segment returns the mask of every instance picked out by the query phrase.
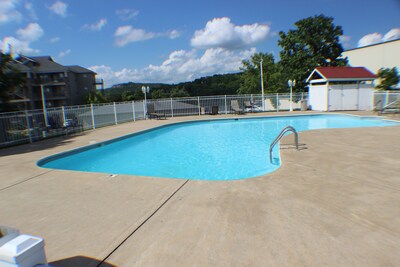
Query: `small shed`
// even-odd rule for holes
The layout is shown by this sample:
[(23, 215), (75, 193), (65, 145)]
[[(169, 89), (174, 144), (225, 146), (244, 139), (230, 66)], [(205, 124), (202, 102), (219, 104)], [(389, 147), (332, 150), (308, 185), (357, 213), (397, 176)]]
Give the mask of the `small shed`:
[(317, 67), (310, 75), (307, 80), (309, 84), (309, 96), (308, 103), (312, 110), (324, 111), (355, 110), (372, 110), (373, 106), (373, 90), (374, 88), (373, 81), (378, 77), (364, 67)]

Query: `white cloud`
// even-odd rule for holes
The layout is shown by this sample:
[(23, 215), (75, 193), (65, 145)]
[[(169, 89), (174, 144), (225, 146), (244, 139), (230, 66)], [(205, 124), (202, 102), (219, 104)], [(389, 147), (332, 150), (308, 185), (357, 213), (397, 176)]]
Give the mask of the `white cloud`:
[(350, 46), (351, 37), (349, 36), (343, 35), (339, 37), (340, 41), (340, 42), (343, 46), (345, 48), (349, 48)]
[(6, 36), (1, 43), (1, 47), (4, 52), (6, 52), (4, 53), (11, 52), (9, 49), (11, 45), (12, 49), (12, 53), (15, 54), (21, 53), (30, 54), (36, 54), (40, 52), (40, 50), (36, 49), (30, 47), (30, 43), (26, 41), (20, 40), (16, 38), (11, 36)]
[(86, 24), (82, 27), (85, 29), (93, 31), (100, 31), (107, 23), (107, 19), (103, 18), (101, 19), (97, 22), (93, 24)]
[(388, 41), (393, 40), (400, 38), (400, 28), (395, 28), (393, 29), (392, 29), (383, 36), (381, 33), (377, 33), (377, 32), (369, 34), (366, 35), (361, 38), (358, 43), (358, 47), (361, 47), (375, 44)]
[(156, 33), (152, 32), (149, 32), (143, 29), (136, 29), (129, 25), (124, 26), (118, 27), (114, 34), (115, 39), (115, 43), (116, 45), (121, 47), (133, 42), (138, 42), (161, 37), (167, 37), (170, 39), (175, 39), (179, 37), (180, 37), (181, 33), (177, 30), (172, 30), (165, 32), (160, 32)]
[(167, 34), (170, 39), (175, 39), (179, 37), (180, 37), (181, 33), (177, 30), (172, 30), (167, 33)]
[(26, 2), (24, 6), (26, 10), (27, 10), (29, 15), (31, 19), (37, 21), (38, 19), (37, 15), (33, 6), (32, 2)]
[(400, 28), (395, 28), (393, 29), (392, 29), (387, 33), (384, 35), (383, 40), (384, 41), (389, 41), (393, 40), (398, 39), (400, 38)]
[(52, 43), (56, 43), (60, 41), (62, 39), (59, 37), (54, 37), (50, 39), (49, 42)]
[(63, 2), (58, 0), (54, 4), (47, 8), (50, 10), (54, 13), (62, 17), (66, 17), (67, 13), (67, 9), (68, 5), (67, 4)]
[(117, 29), (114, 35), (116, 37), (116, 41), (115, 42), (117, 46), (124, 46), (129, 43), (142, 41), (154, 38), (158, 35), (157, 34), (149, 32), (144, 31), (146, 30), (140, 29), (136, 29), (129, 25), (127, 26), (122, 26), (118, 28)]
[(139, 14), (139, 11), (131, 9), (118, 9), (120, 10), (116, 10), (116, 14), (118, 15), (121, 20), (125, 20), (126, 21), (131, 19), (135, 17)]
[(382, 35), (379, 33), (370, 33), (372, 34), (368, 34), (361, 38), (358, 43), (358, 47), (368, 46), (369, 45), (376, 44), (382, 42)]
[(235, 26), (231, 21), (230, 18), (225, 17), (221, 18), (216, 18), (208, 22), (203, 30), (197, 30), (191, 40), (191, 46), (198, 48), (215, 48), (219, 47), (229, 49), (234, 49), (252, 46), (253, 45), (267, 38), (271, 28), (267, 25), (255, 23), (250, 25)]
[(20, 39), (24, 41), (31, 42), (33, 42), (37, 40), (41, 37), (43, 36), (44, 32), (43, 30), (38, 23), (30, 23), (26, 28), (17, 30), (17, 34), (19, 38)]
[(255, 48), (242, 51), (234, 51), (221, 48), (209, 48), (204, 53), (199, 55), (196, 50), (187, 51), (183, 50), (174, 51), (169, 56), (161, 65), (150, 65), (142, 69), (132, 69), (126, 68), (117, 71), (108, 66), (103, 65), (90, 67), (94, 72), (98, 73), (98, 77), (103, 78), (107, 88), (114, 84), (132, 81), (133, 82), (152, 82), (175, 83), (192, 80), (198, 78), (219, 73), (227, 73), (238, 72), (243, 59), (248, 59), (256, 52)]
[(20, 1), (18, 0), (0, 0), (0, 25), (15, 21), (15, 22), (19, 22), (22, 18), (22, 14), (16, 10), (17, 6)]
[(62, 58), (71, 53), (71, 49), (67, 49), (66, 51), (63, 51), (59, 53), (58, 57), (61, 58)]
[(38, 54), (41, 51), (30, 47), (32, 42), (35, 42), (43, 36), (44, 32), (40, 25), (36, 23), (29, 23), (26, 28), (21, 28), (16, 31), (18, 38), (11, 36), (6, 36), (1, 43), (2, 50), (5, 52), (10, 52), (9, 49), (10, 45), (12, 48), (12, 54), (20, 53)]

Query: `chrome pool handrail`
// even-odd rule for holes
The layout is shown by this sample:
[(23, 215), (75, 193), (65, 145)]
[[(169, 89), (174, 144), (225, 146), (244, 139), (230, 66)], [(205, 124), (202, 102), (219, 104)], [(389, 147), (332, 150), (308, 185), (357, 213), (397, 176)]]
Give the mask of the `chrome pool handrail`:
[(270, 160), (272, 163), (272, 154), (273, 148), (276, 144), (276, 143), (280, 141), (280, 140), (284, 135), (286, 132), (291, 131), (294, 133), (295, 143), (297, 151), (298, 149), (298, 134), (294, 127), (290, 126), (288, 126), (284, 128), (274, 140), (271, 144), (270, 147), (269, 154), (270, 152)]

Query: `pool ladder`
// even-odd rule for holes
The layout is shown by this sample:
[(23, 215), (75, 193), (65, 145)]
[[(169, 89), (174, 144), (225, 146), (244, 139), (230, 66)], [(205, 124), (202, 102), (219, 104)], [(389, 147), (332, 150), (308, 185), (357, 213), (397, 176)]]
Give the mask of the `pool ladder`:
[(298, 140), (298, 136), (297, 132), (294, 127), (290, 126), (288, 126), (284, 128), (274, 140), (271, 144), (270, 147), (269, 154), (270, 152), (270, 160), (272, 164), (272, 154), (273, 148), (280, 140), (284, 135), (286, 133), (290, 131), (294, 133), (295, 143), (297, 151), (299, 148)]

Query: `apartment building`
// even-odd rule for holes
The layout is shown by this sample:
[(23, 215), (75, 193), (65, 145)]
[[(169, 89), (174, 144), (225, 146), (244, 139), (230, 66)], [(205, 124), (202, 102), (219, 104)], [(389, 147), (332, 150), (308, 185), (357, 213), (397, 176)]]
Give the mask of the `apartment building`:
[(15, 68), (25, 75), (26, 79), (25, 85), (15, 91), (13, 98), (10, 102), (16, 105), (20, 110), (27, 109), (41, 109), (44, 102), (47, 108), (83, 104), (84, 96), (91, 92), (95, 92), (97, 84), (103, 85), (102, 80), (96, 80), (96, 73), (80, 66), (64, 66), (54, 61), (52, 57), (48, 56), (31, 57), (21, 56), (15, 60)]
[[(388, 41), (363, 47), (356, 48), (344, 51), (342, 54), (343, 57), (347, 57), (350, 65), (353, 66), (361, 66), (365, 67), (371, 71), (376, 74), (382, 68), (397, 68), (397, 71), (400, 72), (400, 39)], [(379, 79), (375, 80), (375, 85), (380, 83)], [(400, 89), (400, 83), (394, 88), (395, 89)]]

